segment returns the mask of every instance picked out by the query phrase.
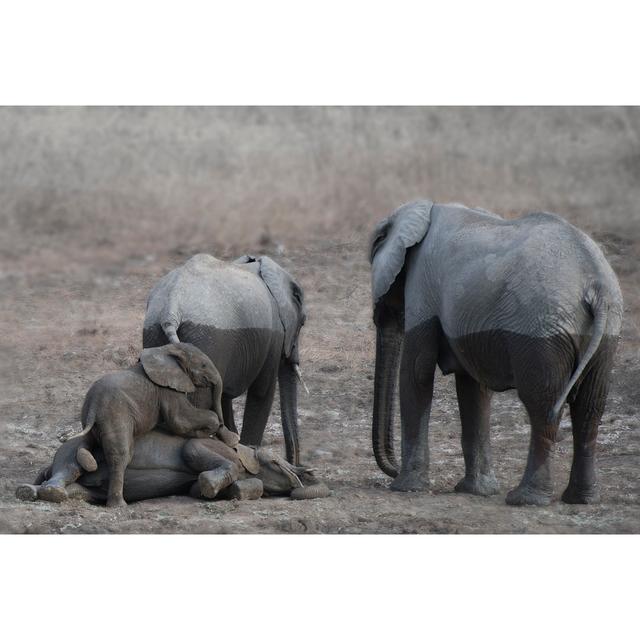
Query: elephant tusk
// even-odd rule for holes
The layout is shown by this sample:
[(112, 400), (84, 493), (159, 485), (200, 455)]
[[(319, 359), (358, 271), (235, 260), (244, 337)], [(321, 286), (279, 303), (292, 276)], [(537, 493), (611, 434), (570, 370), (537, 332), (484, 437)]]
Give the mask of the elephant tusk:
[(293, 367), (296, 375), (298, 379), (303, 386), (308, 396), (310, 393), (308, 388), (302, 376), (302, 374), (300, 368), (298, 364), (295, 364)]
[(282, 471), (295, 485), (296, 480), (300, 487), (304, 486), (302, 482), (296, 473), (291, 470), (283, 465), (279, 460), (275, 459), (273, 461)]

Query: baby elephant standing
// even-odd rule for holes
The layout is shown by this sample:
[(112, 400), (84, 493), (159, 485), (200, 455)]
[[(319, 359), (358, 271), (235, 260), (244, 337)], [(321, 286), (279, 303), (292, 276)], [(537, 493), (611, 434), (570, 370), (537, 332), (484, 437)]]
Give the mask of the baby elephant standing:
[[(101, 445), (109, 471), (108, 506), (121, 506), (126, 504), (123, 497), (124, 473), (132, 458), (135, 438), (149, 432), (158, 424), (171, 433), (185, 437), (207, 437), (216, 434), (231, 447), (238, 443), (238, 435), (223, 427), (221, 406), (222, 380), (217, 370), (209, 358), (193, 345), (182, 343), (143, 350), (138, 364), (128, 369), (106, 375), (94, 383), (87, 394), (82, 410), (82, 423), (84, 430), (73, 438), (83, 437), (86, 444), (78, 450), (78, 463), (87, 470), (92, 470), (92, 460), (87, 450), (92, 443)], [(186, 393), (195, 391), (197, 387), (211, 387), (215, 412), (197, 408), (189, 402)], [(44, 491), (64, 490), (54, 475), (45, 485)]]

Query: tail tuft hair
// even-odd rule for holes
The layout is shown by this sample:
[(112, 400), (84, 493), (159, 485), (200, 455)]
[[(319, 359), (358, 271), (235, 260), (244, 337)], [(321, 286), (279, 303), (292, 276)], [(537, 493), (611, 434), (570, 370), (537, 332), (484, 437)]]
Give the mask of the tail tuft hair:
[(597, 351), (605, 332), (608, 313), (608, 306), (598, 285), (591, 284), (585, 293), (584, 297), (584, 301), (593, 316), (594, 320), (592, 328), (592, 335), (587, 347), (567, 385), (558, 399), (549, 416), (549, 422), (552, 423), (559, 420), (563, 407), (572, 389)]

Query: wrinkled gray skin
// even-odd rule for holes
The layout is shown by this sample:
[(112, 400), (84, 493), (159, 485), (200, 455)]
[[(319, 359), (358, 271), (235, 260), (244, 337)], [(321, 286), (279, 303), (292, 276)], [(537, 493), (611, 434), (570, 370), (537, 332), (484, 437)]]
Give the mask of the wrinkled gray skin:
[[(124, 497), (129, 502), (172, 495), (188, 494), (197, 498), (212, 499), (217, 497), (224, 498), (254, 499), (263, 496), (290, 496), (295, 499), (307, 499), (325, 497), (330, 493), (327, 487), (316, 478), (310, 469), (290, 464), (282, 458), (267, 451), (241, 445), (231, 448), (218, 439), (190, 439), (168, 434), (161, 431), (153, 431), (136, 440), (132, 459), (124, 475)], [(96, 471), (87, 473), (77, 467), (78, 451), (91, 445), (80, 439), (67, 441), (56, 452), (52, 465), (39, 474), (34, 485), (21, 485), (16, 492), (18, 498), (25, 500), (43, 500), (60, 502), (72, 497), (103, 504), (108, 494), (109, 476), (102, 450), (95, 446), (90, 456)], [(44, 490), (47, 478), (58, 476), (64, 490), (53, 493)]]
[[(428, 434), (435, 368), (455, 376), (462, 427), (462, 445), (466, 470), (455, 490), (482, 495), (497, 493), (498, 487), (491, 465), (489, 429), (491, 392), (515, 388), (531, 419), (531, 440), (526, 468), (520, 484), (506, 495), (508, 504), (549, 504), (552, 490), (549, 460), (565, 401), (569, 402), (572, 422), (574, 453), (569, 483), (561, 498), (568, 503), (591, 503), (598, 499), (595, 459), (596, 436), (606, 399), (614, 354), (620, 330), (623, 306), (618, 280), (596, 244), (586, 235), (556, 215), (535, 212), (516, 220), (505, 220), (484, 210), (420, 201), (403, 206), (376, 226), (371, 243), (372, 292), (377, 338), (373, 432), (373, 447), (379, 467), (394, 479), (390, 488), (401, 491), (416, 491), (428, 488)], [(399, 469), (393, 451), (392, 423), (394, 386), (399, 370), (402, 464)]]
[[(123, 489), (124, 473), (132, 458), (135, 439), (150, 431), (160, 422), (166, 430), (178, 435), (191, 437), (215, 435), (221, 428), (220, 416), (211, 411), (197, 408), (190, 403), (186, 395), (199, 387), (209, 389), (219, 408), (222, 384), (219, 373), (207, 356), (194, 346), (188, 344), (172, 345), (143, 350), (138, 364), (128, 369), (105, 375), (93, 384), (86, 395), (81, 414), (83, 431), (71, 439), (85, 442), (85, 453), (99, 443), (103, 451), (110, 479), (107, 506), (124, 506)], [(54, 473), (42, 489), (44, 493), (56, 494), (63, 490), (67, 478)]]
[[(280, 403), (287, 461), (299, 464), (297, 405), (298, 338), (306, 317), (302, 290), (289, 274), (268, 257), (243, 256), (233, 263), (224, 262), (205, 254), (198, 254), (162, 278), (150, 292), (144, 324), (143, 343), (146, 348), (168, 343), (189, 342), (197, 346), (210, 357), (222, 376), (224, 387), (222, 402), (225, 424), (237, 433), (231, 400), (247, 392), (241, 439), (241, 443), (259, 447), (270, 414), (277, 380), (280, 388)], [(203, 393), (191, 399), (196, 406), (210, 407), (210, 399)]]

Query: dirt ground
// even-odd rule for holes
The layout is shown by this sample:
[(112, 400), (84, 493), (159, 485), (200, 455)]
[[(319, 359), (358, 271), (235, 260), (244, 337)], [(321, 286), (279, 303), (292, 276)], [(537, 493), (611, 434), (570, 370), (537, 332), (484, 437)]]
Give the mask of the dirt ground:
[[(2, 225), (0, 256), (2, 378), (0, 402), (0, 533), (640, 533), (640, 245), (640, 117), (636, 109), (333, 109), (169, 110), (66, 109), (0, 110), (0, 218)], [(626, 314), (610, 397), (599, 435), (599, 467), (602, 503), (594, 506), (564, 505), (558, 498), (568, 479), (572, 445), (568, 418), (553, 457), (554, 500), (548, 508), (506, 506), (504, 496), (519, 480), (526, 458), (530, 426), (513, 391), (493, 396), (492, 441), (501, 493), (491, 499), (454, 494), (453, 487), (464, 471), (453, 377), (437, 376), (431, 424), (431, 493), (402, 495), (388, 490), (389, 479), (376, 467), (370, 443), (374, 355), (366, 245), (371, 226), (398, 205), (417, 196), (482, 206), (509, 217), (534, 209), (554, 210), (589, 232), (601, 245), (622, 282)], [(302, 456), (333, 489), (331, 498), (301, 502), (277, 498), (243, 502), (196, 501), (184, 496), (151, 500), (114, 511), (73, 501), (61, 504), (19, 502), (13, 495), (17, 484), (30, 481), (58, 447), (57, 435), (75, 425), (85, 391), (96, 377), (137, 359), (147, 293), (160, 276), (200, 250), (229, 259), (246, 252), (269, 254), (295, 275), (305, 290), (309, 316), (301, 342), (301, 362), (310, 393), (299, 398)], [(266, 447), (283, 448), (277, 400), (265, 437)]]

